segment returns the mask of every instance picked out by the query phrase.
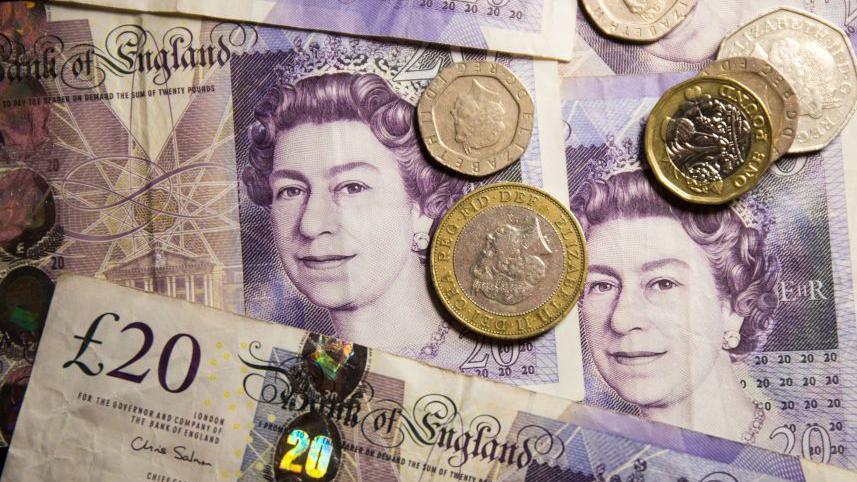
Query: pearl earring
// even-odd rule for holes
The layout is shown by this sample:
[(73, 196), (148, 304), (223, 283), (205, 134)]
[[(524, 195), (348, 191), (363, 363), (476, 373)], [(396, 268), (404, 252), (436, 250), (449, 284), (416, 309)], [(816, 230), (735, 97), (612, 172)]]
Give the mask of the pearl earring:
[(411, 248), (412, 252), (418, 252), (425, 251), (428, 247), (430, 239), (428, 233), (424, 232), (418, 232), (413, 235), (413, 238)]
[(736, 348), (739, 344), (741, 340), (741, 336), (737, 331), (733, 330), (726, 330), (723, 335), (722, 348), (725, 350), (730, 350)]

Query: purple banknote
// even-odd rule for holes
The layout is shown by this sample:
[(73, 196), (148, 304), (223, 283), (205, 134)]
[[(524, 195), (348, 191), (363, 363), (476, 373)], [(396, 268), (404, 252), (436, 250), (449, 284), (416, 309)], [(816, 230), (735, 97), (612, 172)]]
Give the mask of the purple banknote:
[(662, 92), (690, 74), (663, 74), (656, 76), (566, 79), (563, 85), (563, 114), (566, 125), (566, 158), (571, 206), (587, 233), (591, 267), (580, 308), (588, 403), (809, 459), (851, 468), (857, 467), (855, 431), (857, 393), (854, 357), (857, 351), (848, 215), (846, 196), (854, 190), (853, 179), (845, 176), (846, 153), (838, 140), (819, 153), (804, 157), (788, 156), (774, 165), (756, 188), (725, 207), (704, 208), (680, 203), (662, 189), (642, 159), (641, 134), (649, 113)]
[(577, 16), (577, 37), (574, 47), (574, 55), (569, 63), (561, 64), (561, 75), (566, 77), (694, 71), (698, 71), (713, 60), (724, 37), (745, 23), (780, 6), (791, 6), (812, 12), (843, 28), (851, 37), (853, 43), (857, 44), (857, 5), (848, 0), (807, 1), (803, 0), (719, 0), (715, 1), (699, 1), (686, 20), (668, 35), (654, 43), (637, 44), (612, 40), (601, 34), (581, 9)]
[(10, 384), (3, 403), (17, 404), (15, 390), (27, 376), (17, 367), (31, 364), (49, 305), (53, 279), (63, 272), (72, 272), (268, 320), (339, 336), (451, 369), (519, 385), (538, 385), (571, 398), (582, 398), (575, 322), (565, 324), (570, 336), (550, 334), (522, 343), (497, 343), (472, 335), (445, 314), (430, 290), (424, 254), (436, 222), (459, 197), (477, 186), (428, 160), (417, 136), (414, 107), (427, 83), (454, 61), (490, 59), (507, 65), (529, 89), (536, 103), (534, 135), (521, 161), (486, 181), (507, 180), (542, 185), (542, 158), (558, 159), (562, 149), (555, 120), (558, 90), (554, 63), (446, 48), (396, 44), (342, 36), (251, 25), (144, 14), (131, 18), (109, 12), (57, 6), (21, 2), (1, 5), (0, 56), (0, 302), (3, 355), (0, 372)]
[[(739, 443), (433, 367), (356, 344), (280, 325), (270, 324), (85, 277), (63, 275), (60, 279), (2, 482), (224, 481), (257, 482), (646, 482), (853, 482), (856, 473)], [(71, 470), (56, 460), (75, 460), (87, 470)], [(141, 333), (155, 340), (140, 349)]]
[[(475, 338), (453, 321), (445, 318), (427, 280), (426, 258), (430, 237), (443, 214), (464, 194), (477, 185), (438, 169), (423, 155), (414, 122), (414, 105), (435, 67), (453, 61), (450, 52), (397, 46), (393, 48), (369, 41), (316, 35), (307, 50), (253, 53), (231, 61), (232, 86), (241, 86), (233, 102), (236, 142), (237, 173), (240, 177), (239, 210), (245, 311), (253, 316), (337, 336), (445, 367), (517, 383), (557, 383), (557, 366), (545, 360), (555, 360), (556, 344), (553, 333), (524, 343), (502, 343)], [(534, 74), (529, 61), (499, 59), (532, 84)], [(520, 166), (515, 166), (482, 182), (522, 180)], [(409, 79), (392, 83), (386, 80), (404, 77)]]
[(469, 48), (487, 49), (504, 52), (567, 60), (571, 57), (577, 2), (570, 0), (270, 0), (243, 0), (241, 8), (235, 8), (235, 1), (228, 0), (70, 0), (75, 3), (141, 11), (201, 15), (215, 18), (264, 23), (274, 25), (365, 36), (390, 38)]

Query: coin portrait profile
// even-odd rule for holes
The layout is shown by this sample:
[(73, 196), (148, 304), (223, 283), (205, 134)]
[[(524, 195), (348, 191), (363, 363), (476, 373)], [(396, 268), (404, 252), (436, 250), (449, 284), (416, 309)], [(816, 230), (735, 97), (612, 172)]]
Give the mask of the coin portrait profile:
[(419, 130), (426, 149), (434, 161), (456, 172), (470, 176), (483, 177), (502, 170), (520, 158), (528, 148), (534, 126), (535, 113), (533, 100), (526, 85), (503, 63), (473, 61), (455, 63), (442, 70), (429, 84), (423, 93), (417, 107)]
[[(590, 256), (589, 274), (580, 304), (581, 324), (586, 348), (600, 377), (619, 398), (635, 406), (644, 418), (748, 443), (764, 444), (768, 439), (758, 434), (772, 426), (774, 415), (765, 416), (741, 385), (734, 366), (762, 348), (774, 326), (774, 313), (779, 303), (776, 288), (780, 278), (779, 262), (766, 251), (764, 233), (747, 225), (731, 208), (697, 208), (674, 201), (639, 169), (584, 183), (572, 198), (572, 211), (577, 215), (587, 236)], [(736, 423), (722, 424), (724, 417), (732, 418)]]
[(638, 15), (643, 19), (647, 21), (652, 21), (657, 19), (659, 15), (663, 12), (666, 2), (665, 0), (624, 0), (624, 3), (631, 13)]
[(787, 78), (796, 80), (796, 87), (804, 109), (803, 113), (814, 119), (818, 119), (822, 117), (827, 104), (835, 100), (835, 87), (826, 80), (832, 78), (836, 75), (836, 59), (818, 43), (804, 44), (793, 38), (782, 38), (771, 43), (767, 53), (768, 60)]
[(521, 183), (493, 183), (472, 191), (458, 201), (442, 219), (436, 231), (430, 254), (431, 276), (440, 300), (451, 314), (474, 331), (497, 338), (520, 339), (537, 336), (556, 326), (575, 306), (582, 290), (586, 271), (586, 248), (583, 232), (567, 207), (547, 192)]
[[(799, 0), (758, 0), (751, 2), (740, 0), (722, 0), (717, 2), (697, 1), (692, 10), (666, 35), (654, 42), (641, 44), (619, 43), (604, 36), (588, 17), (582, 16), (578, 18), (577, 26), (579, 34), (607, 65), (610, 70), (618, 74), (694, 71), (700, 70), (717, 56), (719, 46), (725, 35), (741, 26), (743, 22), (783, 4), (800, 5)], [(655, 7), (660, 2), (644, 2), (640, 0), (609, 0), (611, 4), (620, 6), (627, 11), (653, 12), (653, 7), (645, 8), (650, 3)], [(834, 11), (842, 9), (842, 0), (831, 2), (816, 2), (814, 8)]]
[(539, 245), (543, 254), (551, 255), (552, 251), (540, 231), (539, 218), (534, 215), (527, 218), (530, 226), (523, 226), (508, 224), (499, 227), (485, 236), (485, 242), (476, 263), (471, 270), (474, 278), (472, 289), (490, 299), (506, 305), (514, 305), (533, 295), (539, 283), (545, 279), (548, 265), (538, 254), (531, 252), (531, 246), (535, 244)]
[(274, 85), (255, 107), (255, 120), (250, 133), (249, 163), (241, 175), (249, 198), (267, 210), (277, 252), (286, 275), (293, 286), (314, 305), (329, 312), (335, 335), (355, 342), (399, 353), (408, 349), (418, 353), (442, 322), (433, 304), (426, 281), (425, 257), (432, 225), (464, 189), (464, 183), (431, 166), (422, 155), (414, 124), (414, 107), (397, 95), (384, 79), (374, 74), (331, 73), (302, 78), (292, 83)]
[(461, 144), (466, 154), (471, 154), (472, 149), (482, 149), (494, 145), (499, 141), (505, 127), (506, 122), (504, 122), (505, 109), (500, 101), (500, 95), (489, 90), (474, 79), (471, 83), (470, 90), (458, 96), (450, 113), (454, 122), (455, 140)]
[(654, 42), (664, 37), (687, 17), (693, 10), (696, 5), (696, 0), (584, 0), (581, 5), (592, 21), (604, 35), (623, 41), (640, 42)]

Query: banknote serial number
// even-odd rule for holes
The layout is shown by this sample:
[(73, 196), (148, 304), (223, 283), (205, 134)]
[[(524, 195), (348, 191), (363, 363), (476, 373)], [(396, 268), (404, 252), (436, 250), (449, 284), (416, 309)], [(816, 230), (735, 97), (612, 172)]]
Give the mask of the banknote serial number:
[(460, 12), (477, 15), (483, 15), (489, 17), (500, 17), (513, 20), (523, 20), (526, 16), (525, 11), (521, 9), (503, 8), (509, 2), (502, 0), (488, 0), (487, 5), (481, 6), (474, 0), (417, 0), (416, 5), (421, 8), (452, 12)]
[[(188, 389), (194, 381), (200, 367), (201, 349), (199, 342), (192, 335), (185, 333), (178, 333), (169, 338), (163, 346), (156, 366), (158, 383), (166, 391), (172, 393), (180, 393)], [(135, 367), (141, 359), (145, 357), (154, 345), (155, 336), (154, 331), (149, 325), (141, 321), (136, 321), (125, 324), (121, 329), (119, 333), (137, 332), (143, 335), (143, 341), (136, 353), (120, 365), (107, 372), (106, 375), (140, 385), (149, 376), (152, 367), (147, 367), (142, 372), (140, 367)], [(80, 345), (77, 353), (74, 357), (63, 364), (63, 370), (75, 367), (88, 376), (94, 377), (99, 375), (106, 369), (101, 360), (94, 365), (82, 360), (92, 345), (101, 345), (105, 342), (96, 338), (97, 333), (102, 321), (109, 320), (120, 323), (120, 315), (110, 312), (105, 312), (94, 319), (84, 335), (74, 335), (74, 339), (80, 340)], [(168, 375), (176, 347), (185, 340), (190, 344), (190, 360), (180, 384), (172, 386), (168, 379)]]

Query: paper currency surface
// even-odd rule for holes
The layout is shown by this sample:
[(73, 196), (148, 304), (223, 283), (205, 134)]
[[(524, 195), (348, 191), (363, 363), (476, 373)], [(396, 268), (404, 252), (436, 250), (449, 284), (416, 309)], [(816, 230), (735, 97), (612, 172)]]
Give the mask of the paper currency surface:
[[(47, 312), (53, 280), (63, 272), (75, 273), (348, 339), (449, 368), (582, 399), (577, 322), (562, 323), (558, 330), (524, 343), (498, 343), (472, 336), (445, 315), (430, 293), (424, 259), (432, 224), (474, 184), (451, 177), (420, 154), (412, 109), (429, 80), (453, 60), (486, 58), (486, 53), (371, 41), (364, 39), (216, 21), (60, 7), (18, 2), (5, 21), (3, 33), (16, 52), (4, 61), (0, 121), (2, 171), (0, 175), (0, 270), (3, 314), (5, 400), (12, 405), (27, 376)], [(556, 63), (490, 55), (514, 71), (536, 99), (536, 132), (521, 162), (487, 180), (522, 180), (563, 196), (552, 179), (543, 179), (543, 161), (561, 159)], [(287, 111), (289, 119), (270, 123), (274, 113)], [(306, 202), (293, 203), (294, 195), (308, 195)]]
[(641, 166), (640, 134), (650, 111), (663, 91), (692, 74), (566, 79), (563, 85), (567, 170), (572, 209), (587, 231), (591, 273), (580, 305), (587, 403), (821, 462), (856, 468), (854, 433), (855, 418), (855, 314), (853, 281), (855, 193), (853, 123), (839, 141), (811, 157), (788, 156), (774, 164), (755, 189), (724, 208), (694, 209), (670, 199)]
[(401, 1), (379, 0), (340, 1), (318, 0), (245, 0), (239, 9), (231, 0), (208, 0), (203, 2), (190, 0), (72, 0), (76, 3), (141, 11), (188, 14), (306, 29), (321, 30), (354, 35), (391, 38), (470, 48), (484, 49), (564, 60), (571, 58), (574, 36), (574, 20), (577, 10), (577, 2), (566, 0), (415, 0)]
[[(448, 371), (289, 327), (266, 323), (89, 278), (69, 275), (61, 276), (2, 481), (223, 480), (324, 480), (380, 482), (402, 480), (611, 481), (621, 480), (696, 481), (849, 480), (846, 471), (683, 430)], [(86, 470), (69, 470), (66, 460)]]
[(778, 7), (787, 6), (804, 9), (822, 17), (845, 30), (856, 46), (857, 6), (850, 0), (807, 1), (799, 0), (725, 0), (721, 1), (699, 1), (687, 19), (668, 35), (656, 42), (648, 44), (636, 44), (616, 42), (605, 37), (593, 27), (582, 11), (577, 14), (577, 36), (571, 61), (560, 65), (561, 75), (566, 77), (698, 71), (715, 59), (719, 47), (725, 36), (747, 22)]

